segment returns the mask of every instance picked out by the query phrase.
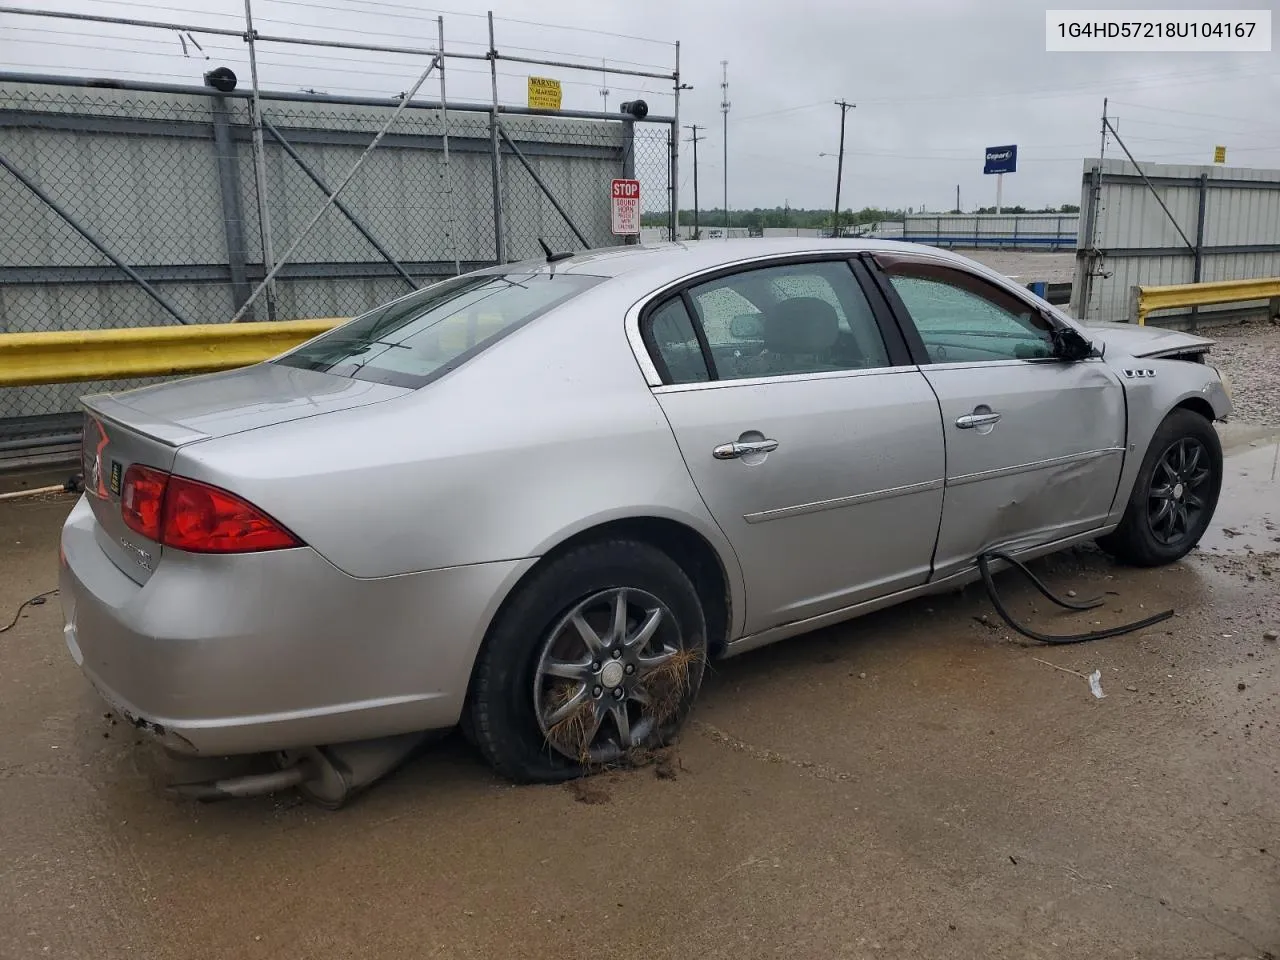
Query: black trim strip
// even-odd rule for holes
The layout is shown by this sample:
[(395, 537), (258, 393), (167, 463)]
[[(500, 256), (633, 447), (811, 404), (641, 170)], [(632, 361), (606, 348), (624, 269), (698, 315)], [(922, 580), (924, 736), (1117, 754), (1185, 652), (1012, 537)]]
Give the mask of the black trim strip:
[(679, 294), (689, 316), (708, 374), (709, 380), (714, 382), (720, 380), (714, 356), (710, 348), (704, 329), (704, 320), (690, 294), (690, 287), (684, 287)]
[(859, 255), (860, 263), (874, 283), (880, 295), (890, 310), (915, 365), (926, 366), (932, 363), (922, 338), (903, 302), (872, 254), (868, 253)]

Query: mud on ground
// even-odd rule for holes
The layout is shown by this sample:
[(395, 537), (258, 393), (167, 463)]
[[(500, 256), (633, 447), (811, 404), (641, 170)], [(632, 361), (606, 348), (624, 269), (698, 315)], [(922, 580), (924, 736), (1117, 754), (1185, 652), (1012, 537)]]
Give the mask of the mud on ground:
[[(1119, 568), (1090, 548), (1035, 565), (1057, 591), (1107, 597), (1104, 611), (1061, 618), (1010, 575), (1001, 575), (1015, 611), (1054, 632), (1133, 619), (1172, 605), (1178, 616), (1141, 634), (1057, 649), (1026, 645), (999, 622), (980, 590), (924, 600), (715, 665), (683, 740), (653, 764), (564, 787), (514, 787), (496, 779), (457, 738), (435, 746), (341, 813), (322, 812), (288, 796), (202, 807), (165, 798), (159, 788), (181, 771), (108, 716), (65, 652), (56, 600), (27, 609), (0, 643), (0, 958), (474, 958), (630, 956), (652, 958), (1229, 958), (1280, 955), (1280, 643), (1263, 638), (1279, 627), (1280, 485), (1270, 477), (1276, 449), (1256, 439), (1233, 454), (1223, 507), (1204, 548), (1183, 564), (1152, 572)], [(69, 501), (0, 503), (0, 627), (23, 600), (55, 585), (57, 531)], [(1083, 677), (1099, 669), (1105, 699), (1095, 699)]]

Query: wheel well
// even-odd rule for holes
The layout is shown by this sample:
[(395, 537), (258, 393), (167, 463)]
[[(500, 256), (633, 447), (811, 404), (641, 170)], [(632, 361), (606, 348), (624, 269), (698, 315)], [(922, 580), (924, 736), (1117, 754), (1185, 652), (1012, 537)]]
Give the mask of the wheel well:
[(1216, 418), (1216, 414), (1211, 404), (1202, 398), (1198, 397), (1190, 397), (1185, 399), (1176, 405), (1175, 409), (1186, 409), (1205, 417), (1210, 423), (1214, 422)]
[(703, 536), (680, 522), (658, 517), (635, 517), (604, 523), (576, 534), (546, 553), (526, 576), (560, 555), (587, 542), (621, 537), (648, 543), (661, 550), (681, 567), (692, 582), (702, 603), (707, 622), (709, 654), (713, 657), (722, 652), (727, 643), (730, 624), (730, 597), (726, 573), (717, 552)]

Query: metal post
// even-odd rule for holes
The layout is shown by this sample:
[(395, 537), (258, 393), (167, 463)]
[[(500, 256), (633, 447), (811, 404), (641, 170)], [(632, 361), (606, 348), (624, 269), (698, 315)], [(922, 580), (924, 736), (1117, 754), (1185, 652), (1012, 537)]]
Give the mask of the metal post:
[(837, 173), (835, 191), (835, 202), (833, 218), (832, 238), (840, 237), (840, 199), (845, 136), (845, 129), (847, 113), (854, 105), (848, 103), (843, 100), (834, 102), (841, 110), (841, 118)]
[[(1199, 178), (1199, 186), (1197, 228), (1194, 255), (1193, 282), (1198, 283), (1202, 282), (1203, 258), (1203, 251), (1208, 189), (1207, 187), (1208, 175), (1202, 173)], [(1190, 328), (1193, 333), (1198, 329), (1198, 307), (1192, 306), (1190, 320)]]
[(725, 238), (728, 239), (731, 220), (728, 201), (728, 147), (727, 124), (728, 115), (731, 104), (728, 98), (727, 60), (722, 60), (722, 81), (721, 85), (722, 93), (721, 107), (723, 123), (723, 171), (724, 193), (725, 229)]
[[(622, 179), (635, 179), (635, 120), (624, 114), (625, 118), (622, 123), (623, 134)], [(622, 245), (640, 244), (640, 237), (636, 235), (627, 235), (622, 238)]]
[(438, 18), (438, 35), (439, 57), (438, 61), (440, 100), (441, 105), (439, 113), (442, 143), (442, 176), (448, 216), (448, 229), (449, 245), (452, 252), (456, 276), (461, 274), (457, 232), (456, 201), (453, 190), (449, 148), (449, 115), (446, 90), (443, 16)]
[[(252, 91), (252, 139), (255, 168), (255, 178), (264, 271), (267, 276), (272, 277), (275, 265), (267, 190), (267, 176), (262, 128), (262, 114), (255, 45), (256, 33), (253, 26), (251, 0), (245, 0), (246, 31), (244, 37), (248, 46)], [(267, 315), (269, 320), (277, 320), (277, 308), (275, 284), (273, 278), (266, 288)]]
[(624, 143), (623, 150), (622, 177), (626, 179), (635, 179), (635, 121), (629, 118), (623, 120), (623, 139)]
[(501, 264), (506, 262), (506, 250), (502, 187), (502, 175), (498, 120), (499, 105), (497, 79), (497, 63), (498, 55), (495, 47), (493, 13), (488, 11), (489, 57), (491, 70), (492, 106), (490, 117), (491, 159), (496, 261)]
[(1087, 310), (1090, 302), (1094, 276), (1100, 259), (1096, 245), (1096, 230), (1101, 190), (1101, 164), (1093, 166), (1090, 173), (1091, 181), (1088, 203), (1084, 213), (1082, 234), (1086, 245), (1082, 246), (1078, 239), (1076, 254), (1077, 265), (1083, 264), (1085, 269), (1076, 271), (1076, 281), (1073, 285), (1072, 299), (1075, 315), (1082, 320), (1088, 319)]
[(671, 205), (672, 212), (671, 223), (672, 241), (679, 240), (680, 213), (679, 202), (679, 146), (680, 114), (680, 94), (682, 87), (680, 76), (680, 43), (678, 40), (675, 44), (675, 66), (673, 80), (674, 90), (673, 121), (669, 129), (670, 151), (670, 165), (669, 169)]
[(693, 227), (694, 239), (700, 239), (699, 171), (697, 149), (697, 143), (706, 137), (698, 137), (699, 125), (693, 124), (688, 127), (691, 131), (691, 141), (693, 149), (693, 162), (694, 216)]
[[(412, 278), (396, 259), (377, 239), (353, 211), (335, 196), (332, 203), (352, 224), (357, 230), (409, 285), (412, 290), (420, 289), (420, 285)], [(333, 191), (317, 172), (300, 156), (296, 150), (265, 115), (262, 121), (264, 128), (295, 162), (303, 172), (328, 197)]]
[(1003, 173), (997, 173), (996, 207), (995, 212), (998, 216), (1002, 211), (1002, 187)]
[(215, 92), (210, 99), (213, 122), (213, 136), (217, 167), (232, 298), (232, 312), (249, 297), (250, 289), (247, 277), (243, 222), (243, 210), (239, 179), (239, 156), (231, 131), (228, 106), (224, 96)]
[(70, 213), (57, 203), (23, 172), (9, 161), (4, 155), (0, 153), (0, 164), (60, 217), (98, 251), (120, 269), (181, 324), (188, 324), (189, 320), (165, 297), (154, 288), (132, 268), (108, 248)]

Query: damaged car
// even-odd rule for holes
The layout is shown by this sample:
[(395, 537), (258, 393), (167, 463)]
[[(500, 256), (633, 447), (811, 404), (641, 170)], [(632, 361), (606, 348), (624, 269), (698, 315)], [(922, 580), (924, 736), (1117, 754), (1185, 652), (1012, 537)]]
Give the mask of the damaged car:
[(368, 312), (276, 358), (246, 368), (85, 399), (85, 492), (63, 528), (61, 578), (67, 648), (102, 698), (173, 752), (196, 755), (267, 754), (276, 768), (257, 777), (206, 786), (205, 796), (253, 793), (292, 784), (332, 803), (394, 764), (423, 733), (461, 726), (498, 773), (520, 782), (561, 780), (614, 764), (673, 737), (696, 700), (706, 663), (979, 578), (979, 558), (995, 550), (1022, 561), (1092, 540), (1125, 564), (1171, 564), (1193, 549), (1215, 513), (1223, 458), (1214, 424), (1232, 409), (1222, 378), (1205, 360), (1211, 340), (1136, 325), (1086, 327), (1006, 278), (951, 252), (889, 241), (748, 240), (613, 248), (485, 269), (437, 283)]

